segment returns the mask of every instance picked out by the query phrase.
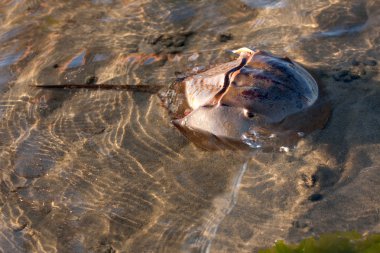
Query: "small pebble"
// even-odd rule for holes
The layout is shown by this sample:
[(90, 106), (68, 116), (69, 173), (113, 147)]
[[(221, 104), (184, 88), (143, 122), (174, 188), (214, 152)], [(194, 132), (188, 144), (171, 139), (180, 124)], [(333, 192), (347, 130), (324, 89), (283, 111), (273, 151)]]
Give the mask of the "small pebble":
[(60, 66), (58, 64), (54, 64), (53, 67), (54, 68), (58, 68)]
[(334, 80), (340, 82), (350, 82), (357, 79), (360, 79), (363, 72), (365, 75), (365, 70), (356, 71), (345, 70), (341, 70), (334, 74), (333, 75)]
[(353, 66), (359, 66), (360, 62), (358, 60), (354, 59), (353, 59), (351, 63), (352, 63)]
[(350, 81), (355, 80), (360, 78), (360, 76), (356, 74), (350, 74)]
[(219, 41), (222, 42), (226, 42), (233, 39), (233, 38), (232, 34), (228, 33), (224, 33), (226, 34), (220, 34), (219, 37)]
[(346, 76), (350, 74), (350, 71), (348, 70), (343, 70), (339, 72), (338, 73), (338, 77), (340, 77), (341, 78)]
[(95, 84), (98, 80), (99, 79), (95, 76), (90, 76), (86, 78), (85, 83), (86, 84)]
[(308, 200), (313, 201), (311, 202), (319, 201), (323, 199), (323, 195), (319, 193), (315, 193), (311, 195), (308, 197)]
[(203, 66), (196, 66), (198, 67), (194, 67), (192, 70), (193, 73), (196, 73), (201, 71), (205, 69), (205, 67)]
[(346, 77), (349, 73), (349, 71), (347, 70), (343, 70), (339, 71), (337, 73), (333, 74), (333, 78), (337, 81), (342, 81), (344, 77)]
[(365, 60), (363, 63), (364, 65), (369, 66), (376, 66), (377, 65), (377, 61), (375, 60)]
[(290, 147), (281, 146), (279, 149), (280, 152), (283, 152), (288, 153), (290, 149), (288, 148)]
[(191, 55), (188, 59), (190, 61), (194, 61), (198, 59), (199, 55), (198, 53), (195, 53)]
[(297, 135), (302, 138), (303, 137), (305, 136), (305, 133), (303, 132), (297, 132)]
[(304, 228), (308, 226), (305, 222), (297, 221), (293, 221), (292, 223), (293, 227), (298, 228)]

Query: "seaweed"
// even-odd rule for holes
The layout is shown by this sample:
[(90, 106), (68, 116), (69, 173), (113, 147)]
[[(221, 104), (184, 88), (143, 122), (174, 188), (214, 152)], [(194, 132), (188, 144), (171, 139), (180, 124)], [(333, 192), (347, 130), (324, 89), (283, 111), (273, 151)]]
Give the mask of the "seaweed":
[(380, 234), (370, 234), (364, 236), (356, 232), (337, 232), (333, 233), (324, 234), (316, 238), (311, 237), (303, 240), (297, 244), (288, 244), (281, 240), (277, 241), (273, 247), (266, 249), (259, 250), (259, 253), (329, 253), (380, 253)]

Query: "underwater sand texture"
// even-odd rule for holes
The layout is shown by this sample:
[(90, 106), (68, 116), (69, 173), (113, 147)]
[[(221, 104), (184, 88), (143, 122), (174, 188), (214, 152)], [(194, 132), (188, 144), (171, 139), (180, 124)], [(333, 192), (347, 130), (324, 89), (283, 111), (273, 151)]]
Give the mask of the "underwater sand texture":
[[(95, 0), (90, 1), (48, 0), (3, 0), (0, 4), (0, 252), (256, 252), (259, 248), (271, 246), (278, 238), (293, 242), (324, 232), (357, 230), (361, 233), (380, 232), (380, 75), (380, 2), (376, 0), (329, 1), (325, 0), (261, 0), (161, 1)], [(209, 65), (232, 60), (229, 51), (243, 46), (255, 47), (294, 59), (310, 69), (324, 87), (333, 105), (332, 115), (325, 128), (306, 137), (290, 152), (238, 152), (232, 151), (204, 152), (185, 139), (172, 125), (157, 96), (147, 93), (118, 91), (64, 90), (37, 89), (30, 86), (36, 84), (84, 83), (96, 80), (100, 83), (142, 85), (168, 85), (177, 78), (203, 69)]]

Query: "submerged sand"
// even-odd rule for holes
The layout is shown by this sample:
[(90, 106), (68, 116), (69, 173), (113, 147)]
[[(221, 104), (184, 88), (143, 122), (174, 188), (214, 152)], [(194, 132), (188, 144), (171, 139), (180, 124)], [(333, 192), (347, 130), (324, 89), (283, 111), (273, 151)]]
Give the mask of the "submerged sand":
[[(379, 5), (378, 1), (262, 1), (90, 1), (20, 1), (6, 0), (0, 7), (0, 246), (3, 252), (254, 252), (281, 239), (295, 243), (306, 237), (332, 231), (380, 232), (380, 96)], [(63, 90), (44, 90), (32, 88), (31, 84), (81, 83), (93, 80), (114, 84), (169, 85), (174, 79), (203, 68), (211, 63), (226, 62), (231, 56), (227, 50), (251, 45), (281, 55), (286, 55), (312, 69), (332, 102), (332, 114), (325, 128), (305, 137), (291, 152), (238, 152), (232, 151), (204, 152), (185, 139), (172, 125), (157, 96), (147, 93), (117, 91)]]

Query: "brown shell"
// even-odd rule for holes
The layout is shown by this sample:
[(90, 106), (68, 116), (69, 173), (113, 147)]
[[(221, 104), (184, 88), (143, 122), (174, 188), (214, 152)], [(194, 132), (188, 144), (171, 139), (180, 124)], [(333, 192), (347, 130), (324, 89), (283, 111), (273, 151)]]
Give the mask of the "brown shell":
[[(311, 123), (316, 126), (321, 127), (318, 122), (326, 123), (328, 116), (324, 113), (319, 113), (320, 103), (317, 103), (319, 92), (317, 83), (309, 73), (299, 65), (287, 58), (281, 58), (262, 51), (241, 54), (237, 60), (223, 64), (202, 73), (181, 80), (172, 86), (169, 107), (173, 119), (173, 124), (191, 140), (199, 143), (201, 138), (213, 138), (212, 146), (218, 146), (216, 139), (224, 143), (242, 143), (247, 136), (254, 143), (260, 143), (259, 147), (272, 142), (274, 139), (285, 140), (297, 135), (297, 132), (307, 129), (307, 132), (315, 127), (309, 127)], [(304, 120), (309, 115), (313, 115), (314, 119), (310, 120)], [(317, 119), (319, 114), (323, 115), (321, 120)], [(293, 122), (289, 124), (288, 118), (292, 118)], [(274, 141), (279, 144), (284, 141)], [(203, 145), (206, 141), (202, 140)]]
[(268, 53), (259, 51), (247, 59), (247, 63), (241, 68), (230, 75), (230, 85), (221, 100), (221, 104), (237, 107), (241, 107), (246, 109), (252, 114), (259, 114), (265, 117), (271, 122), (278, 122), (290, 115), (303, 110), (314, 104), (318, 97), (318, 86), (316, 82), (308, 72), (299, 65), (286, 58), (281, 58), (273, 56)]

